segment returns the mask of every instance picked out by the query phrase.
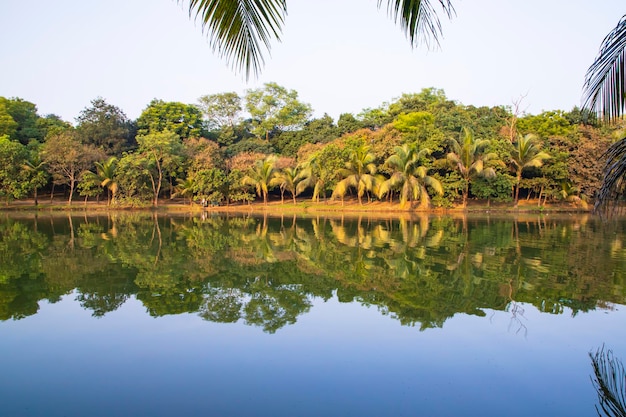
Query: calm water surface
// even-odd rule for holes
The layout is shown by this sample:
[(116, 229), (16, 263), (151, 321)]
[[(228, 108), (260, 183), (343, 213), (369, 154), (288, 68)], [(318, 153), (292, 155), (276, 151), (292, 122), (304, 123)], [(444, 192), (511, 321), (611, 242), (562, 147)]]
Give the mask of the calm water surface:
[(597, 397), (590, 379), (592, 371), (588, 353), (604, 345), (626, 359), (626, 287), (626, 222), (603, 223), (591, 216), (462, 217), (418, 217), (407, 219), (215, 217), (159, 217), (148, 214), (118, 214), (100, 217), (55, 215), (34, 217), (3, 215), (0, 227), (0, 416), (594, 416)]

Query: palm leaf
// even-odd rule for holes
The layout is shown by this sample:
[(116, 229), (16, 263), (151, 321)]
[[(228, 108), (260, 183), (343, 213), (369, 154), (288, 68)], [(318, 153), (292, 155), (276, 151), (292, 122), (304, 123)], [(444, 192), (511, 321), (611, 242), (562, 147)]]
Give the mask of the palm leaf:
[(583, 99), (583, 109), (598, 113), (600, 117), (610, 122), (622, 116), (626, 107), (626, 15), (624, 15), (614, 29), (604, 38), (598, 55), (588, 70), (585, 79)]
[(605, 154), (606, 160), (604, 171), (604, 176), (602, 184), (597, 194), (595, 205), (595, 211), (607, 213), (611, 205), (617, 202), (624, 193), (624, 178), (626, 178), (626, 138), (623, 138), (609, 147)]
[[(189, 15), (200, 21), (204, 32), (208, 34), (211, 46), (220, 56), (226, 59), (230, 66), (237, 71), (244, 72), (247, 79), (253, 74), (258, 75), (264, 63), (263, 54), (265, 48), (269, 53), (272, 40), (279, 40), (287, 11), (286, 0), (189, 0)], [(438, 46), (442, 30), (436, 11), (428, 0), (387, 0), (387, 10), (392, 19), (399, 24), (409, 39), (412, 46), (416, 46), (422, 38), (429, 47), (432, 39)], [(450, 0), (438, 0), (444, 12), (450, 19), (455, 12)], [(378, 0), (378, 7), (381, 8), (382, 0)], [(184, 0), (177, 0), (180, 4)]]
[(203, 28), (208, 34), (212, 48), (235, 69), (245, 73), (248, 79), (252, 73), (258, 75), (264, 62), (262, 48), (270, 50), (272, 39), (279, 39), (286, 12), (286, 0), (189, 0), (189, 15), (200, 20)]
[[(387, 9), (389, 14), (395, 22), (400, 24), (401, 29), (405, 32), (412, 46), (417, 45), (422, 38), (428, 47), (431, 43), (431, 39), (439, 46), (439, 38), (442, 34), (442, 28), (436, 12), (431, 4), (426, 0), (417, 1), (413, 0), (388, 0), (387, 5)], [(450, 0), (438, 0), (445, 14), (450, 18), (454, 13), (454, 9)], [(383, 0), (378, 0), (379, 9)]]

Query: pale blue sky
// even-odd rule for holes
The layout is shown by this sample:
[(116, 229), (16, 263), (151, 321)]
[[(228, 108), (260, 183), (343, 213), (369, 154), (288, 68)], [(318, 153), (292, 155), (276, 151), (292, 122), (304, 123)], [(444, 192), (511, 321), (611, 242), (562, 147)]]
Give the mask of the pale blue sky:
[(439, 50), (428, 51), (424, 45), (413, 50), (400, 30), (376, 4), (377, 0), (288, 0), (288, 12), (282, 43), (275, 43), (260, 78), (246, 83), (242, 75), (233, 73), (222, 59), (213, 54), (200, 26), (189, 20), (186, 10), (174, 0), (0, 0), (0, 50), (2, 54), (0, 74), (0, 96), (23, 98), (36, 104), (41, 115), (54, 113), (71, 122), (97, 95), (119, 107), (131, 118), (136, 118), (153, 98), (194, 103), (200, 95), (232, 91), (243, 95), (247, 88), (255, 88), (270, 80), (298, 92), (301, 100), (310, 103), (319, 117), (326, 112), (336, 119), (343, 112), (357, 113), (368, 107), (376, 107), (405, 93), (419, 92), (422, 88), (433, 87), (444, 89), (448, 98), (470, 105), (508, 105), (525, 94), (521, 109), (533, 114), (554, 109), (568, 110), (579, 104), (585, 72), (597, 53), (601, 41), (626, 11), (623, 0), (597, 0), (593, 2), (578, 0), (452, 0), (458, 14), (450, 21), (444, 21), (444, 36)]

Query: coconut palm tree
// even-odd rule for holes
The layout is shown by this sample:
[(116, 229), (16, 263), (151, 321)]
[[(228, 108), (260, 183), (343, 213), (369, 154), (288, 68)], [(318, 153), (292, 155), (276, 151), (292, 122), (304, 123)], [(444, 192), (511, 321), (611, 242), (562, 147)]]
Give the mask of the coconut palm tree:
[(115, 156), (113, 156), (103, 162), (95, 162), (96, 169), (96, 173), (100, 182), (101, 186), (107, 189), (107, 203), (109, 206), (111, 202), (115, 200), (115, 196), (117, 192), (118, 188), (118, 184), (115, 178), (115, 173), (117, 168), (118, 160)]
[(270, 188), (276, 185), (278, 185), (279, 181), (276, 175), (277, 171), (275, 165), (277, 158), (273, 154), (264, 159), (256, 161), (253, 167), (249, 169), (247, 174), (242, 179), (242, 183), (245, 185), (250, 185), (255, 187), (258, 196), (263, 197), (264, 205), (267, 205), (268, 193)]
[(304, 182), (306, 177), (301, 167), (297, 166), (298, 167), (286, 167), (276, 173), (276, 180), (281, 190), (281, 203), (284, 203), (284, 191), (287, 191), (291, 194), (294, 204), (296, 204), (296, 197), (308, 187)]
[(405, 207), (407, 202), (419, 200), (421, 207), (428, 207), (430, 199), (426, 186), (430, 186), (439, 195), (443, 195), (443, 188), (441, 183), (435, 178), (428, 175), (428, 168), (421, 163), (425, 156), (430, 155), (431, 151), (427, 149), (417, 150), (415, 146), (405, 145), (394, 147), (394, 154), (387, 159), (385, 164), (394, 170), (390, 178), (382, 183), (379, 190), (380, 198), (393, 189), (400, 188), (400, 206)]
[(338, 182), (333, 192), (333, 198), (336, 196), (343, 198), (348, 189), (353, 188), (357, 190), (357, 196), (360, 206), (362, 203), (362, 197), (366, 192), (374, 190), (376, 186), (380, 181), (379, 177), (375, 176), (377, 169), (375, 162), (375, 155), (370, 152), (370, 147), (366, 145), (361, 145), (351, 153), (350, 161), (346, 162), (346, 167), (341, 172), (342, 180)]
[(498, 162), (499, 159), (496, 153), (484, 153), (485, 148), (490, 144), (490, 140), (486, 139), (477, 139), (469, 128), (463, 128), (462, 136), (459, 140), (455, 139), (449, 140), (450, 147), (450, 151), (447, 155), (447, 159), (459, 173), (464, 180), (464, 188), (462, 192), (463, 200), (463, 206), (467, 206), (467, 200), (469, 192), (469, 184), (474, 176), (495, 177), (495, 170), (490, 167), (485, 167), (485, 162), (491, 161)]
[(193, 176), (189, 176), (185, 179), (177, 178), (177, 184), (174, 188), (175, 192), (174, 192), (173, 196), (181, 196), (184, 198), (188, 198), (190, 207), (193, 205), (193, 199), (194, 193), (196, 186)]
[(518, 206), (520, 183), (524, 169), (532, 167), (541, 167), (544, 161), (550, 158), (551, 156), (545, 152), (541, 151), (540, 146), (538, 143), (538, 138), (532, 134), (523, 135), (519, 135), (516, 142), (513, 145), (510, 160), (510, 164), (512, 171), (516, 174), (515, 193), (515, 206)]
[[(264, 48), (269, 51), (273, 40), (279, 40), (287, 11), (287, 0), (189, 0), (189, 14), (201, 22), (203, 29), (208, 35), (212, 48), (236, 70), (245, 72), (247, 79), (253, 73), (257, 76), (264, 62), (263, 55)], [(387, 9), (390, 16), (406, 34), (412, 46), (416, 46), (423, 39), (428, 46), (432, 39), (437, 45), (441, 30), (441, 25), (434, 7), (429, 0), (414, 1), (410, 0), (387, 0)], [(455, 13), (450, 0), (438, 0), (444, 12), (449, 18)], [(378, 0), (378, 8), (382, 6), (383, 0)]]
[(45, 163), (38, 152), (34, 152), (29, 155), (29, 157), (22, 166), (23, 170), (27, 172), (27, 176), (29, 180), (30, 186), (32, 186), (34, 194), (34, 205), (38, 206), (38, 189), (46, 184), (48, 180), (48, 174), (45, 168)]

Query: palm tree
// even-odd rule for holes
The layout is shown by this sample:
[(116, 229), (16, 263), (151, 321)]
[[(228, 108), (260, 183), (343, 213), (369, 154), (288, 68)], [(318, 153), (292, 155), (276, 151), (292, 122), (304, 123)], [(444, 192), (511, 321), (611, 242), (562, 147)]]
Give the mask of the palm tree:
[(463, 199), (463, 207), (467, 206), (467, 200), (469, 192), (469, 185), (472, 178), (476, 176), (494, 177), (495, 173), (494, 169), (490, 167), (485, 167), (485, 162), (492, 161), (499, 161), (498, 156), (494, 153), (483, 154), (484, 150), (490, 143), (489, 139), (476, 139), (472, 131), (467, 128), (463, 128), (463, 134), (461, 140), (452, 139), (449, 141), (450, 145), (450, 151), (447, 155), (447, 159), (459, 173), (464, 180), (464, 188), (462, 193)]
[(118, 188), (118, 184), (115, 178), (115, 172), (117, 168), (118, 160), (114, 155), (107, 160), (103, 162), (95, 162), (96, 169), (96, 173), (102, 187), (107, 188), (107, 205), (110, 205), (113, 200), (114, 202)]
[(511, 153), (510, 165), (516, 176), (515, 191), (515, 206), (518, 206), (520, 183), (524, 169), (532, 167), (541, 167), (544, 161), (552, 157), (548, 154), (540, 150), (540, 146), (537, 142), (537, 136), (530, 134), (523, 136), (519, 135), (517, 140), (513, 145), (513, 149)]
[[(604, 38), (598, 55), (587, 71), (584, 87), (583, 103), (583, 109), (596, 113), (603, 121), (610, 122), (620, 119), (624, 115), (626, 108), (626, 15), (624, 15), (613, 30)], [(596, 199), (595, 211), (607, 211), (612, 202), (616, 202), (625, 192), (624, 183), (626, 176), (626, 138), (623, 138), (612, 145), (607, 151), (607, 159), (604, 169), (604, 178)]]
[(346, 164), (346, 168), (340, 171), (344, 179), (338, 182), (333, 193), (333, 197), (337, 195), (341, 197), (343, 202), (343, 197), (349, 188), (356, 188), (358, 200), (360, 205), (362, 204), (362, 196), (368, 191), (373, 191), (380, 179), (375, 176), (377, 168), (374, 162), (375, 158), (374, 154), (370, 152), (370, 147), (366, 145), (361, 145), (352, 153), (350, 159)]
[(177, 179), (177, 184), (174, 188), (175, 191), (173, 195), (174, 196), (180, 195), (184, 198), (189, 198), (189, 205), (192, 206), (193, 204), (193, 197), (196, 185), (194, 180), (192, 176), (188, 176), (187, 178), (183, 179)]
[(276, 176), (277, 171), (276, 170), (275, 165), (277, 158), (273, 154), (264, 159), (256, 161), (253, 167), (251, 167), (246, 175), (242, 179), (243, 185), (250, 185), (255, 187), (258, 196), (263, 197), (264, 203), (266, 206), (269, 189), (279, 183), (278, 179)]
[(307, 186), (304, 181), (306, 177), (300, 166), (295, 167), (287, 167), (276, 173), (276, 180), (281, 190), (281, 203), (284, 203), (284, 191), (288, 191), (291, 194), (294, 204), (296, 204), (296, 197), (307, 188)]
[(27, 172), (30, 185), (33, 189), (34, 195), (34, 205), (38, 206), (38, 188), (42, 187), (48, 180), (48, 174), (45, 169), (45, 163), (38, 152), (32, 152), (22, 167), (22, 169)]
[[(262, 49), (270, 50), (272, 40), (279, 40), (287, 11), (287, 0), (189, 0), (189, 14), (201, 22), (203, 30), (207, 32), (212, 48), (236, 70), (245, 72), (247, 79), (252, 73), (258, 75), (264, 62)], [(416, 46), (423, 39), (429, 46), (431, 39), (437, 44), (442, 31), (440, 22), (434, 8), (429, 0), (414, 1), (410, 0), (387, 0), (388, 13), (407, 35), (412, 46)], [(445, 14), (450, 18), (454, 13), (454, 9), (450, 0), (438, 0)], [(384, 1), (378, 0), (379, 9)]]
[(433, 188), (437, 194), (442, 195), (443, 191), (442, 184), (436, 179), (428, 175), (428, 169), (421, 162), (425, 156), (430, 155), (431, 151), (427, 149), (417, 150), (415, 146), (405, 145), (394, 147), (394, 154), (389, 157), (385, 163), (394, 170), (390, 178), (381, 185), (379, 192), (381, 197), (394, 188), (401, 187), (400, 194), (400, 205), (403, 209), (408, 201), (420, 200), (420, 207), (428, 207), (430, 201), (430, 197), (427, 191), (426, 186)]

